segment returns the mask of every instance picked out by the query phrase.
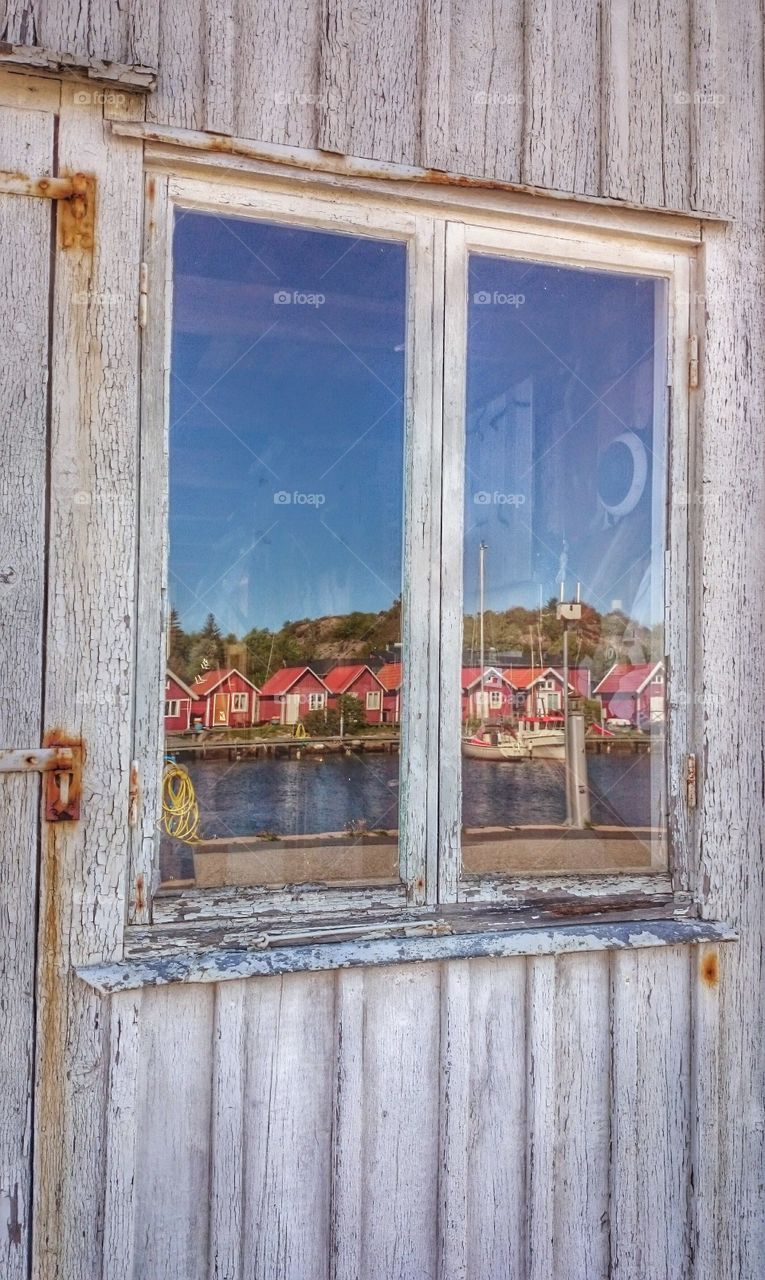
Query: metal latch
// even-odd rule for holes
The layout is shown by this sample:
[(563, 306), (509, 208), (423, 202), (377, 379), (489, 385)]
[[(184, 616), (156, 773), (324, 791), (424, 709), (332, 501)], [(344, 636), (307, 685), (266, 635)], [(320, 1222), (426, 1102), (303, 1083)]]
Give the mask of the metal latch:
[(44, 789), (44, 814), (47, 822), (74, 821), (80, 819), (80, 805), (82, 781), (82, 747), (75, 744), (54, 744), (45, 747), (26, 750), (0, 750), (0, 773), (20, 773), (38, 772), (46, 774)]

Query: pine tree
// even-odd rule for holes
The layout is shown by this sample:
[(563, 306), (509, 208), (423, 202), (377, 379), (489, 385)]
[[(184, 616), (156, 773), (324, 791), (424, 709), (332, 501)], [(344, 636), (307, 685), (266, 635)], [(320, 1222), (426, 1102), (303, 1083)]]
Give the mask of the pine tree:
[(189, 665), (194, 678), (201, 673), (222, 667), (224, 659), (224, 646), (222, 634), (213, 614), (209, 613), (202, 628), (195, 638), (191, 650)]

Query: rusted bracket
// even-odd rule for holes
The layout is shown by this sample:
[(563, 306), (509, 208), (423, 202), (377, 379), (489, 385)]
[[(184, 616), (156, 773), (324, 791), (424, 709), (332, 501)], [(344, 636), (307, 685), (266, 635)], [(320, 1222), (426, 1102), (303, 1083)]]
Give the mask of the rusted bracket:
[(73, 248), (91, 252), (94, 245), (96, 194), (96, 176), (79, 172), (71, 175), (32, 177), (22, 173), (0, 170), (0, 194), (8, 194), (51, 199), (59, 201), (59, 212), (58, 227), (60, 247), (65, 250)]
[(77, 821), (80, 816), (80, 801), (82, 785), (82, 766), (83, 754), (81, 745), (69, 743), (48, 743), (45, 747), (26, 750), (0, 750), (0, 773), (23, 773), (38, 772), (46, 774), (44, 807), (46, 822)]

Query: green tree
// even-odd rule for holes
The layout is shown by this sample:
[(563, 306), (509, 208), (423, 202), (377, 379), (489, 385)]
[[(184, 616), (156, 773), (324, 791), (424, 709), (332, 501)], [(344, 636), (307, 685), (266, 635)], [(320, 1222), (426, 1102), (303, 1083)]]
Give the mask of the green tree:
[(181, 627), (179, 616), (176, 608), (171, 608), (168, 630), (168, 667), (186, 683), (192, 678), (190, 667), (191, 638)]
[(190, 667), (193, 677), (204, 671), (216, 669), (223, 665), (224, 657), (224, 644), (222, 634), (213, 614), (209, 613), (201, 630), (197, 634), (191, 647), (190, 660)]

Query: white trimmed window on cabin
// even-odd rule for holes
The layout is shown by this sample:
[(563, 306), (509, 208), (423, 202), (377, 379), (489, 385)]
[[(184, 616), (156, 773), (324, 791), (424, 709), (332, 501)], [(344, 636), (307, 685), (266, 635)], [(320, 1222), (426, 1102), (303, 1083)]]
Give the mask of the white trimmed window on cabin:
[[(587, 665), (595, 688), (610, 673), (605, 708), (622, 715), (618, 670), (669, 659), (669, 671), (683, 669), (687, 523), (667, 520), (668, 492), (688, 489), (687, 302), (696, 240), (664, 221), (581, 206), (565, 212), (529, 197), (413, 190), (404, 202), (346, 178), (328, 196), (310, 182), (271, 177), (266, 185), (175, 174), (170, 160), (154, 172), (161, 216), (149, 220), (150, 255), (168, 264), (169, 293), (151, 306), (145, 332), (147, 402), (169, 405), (164, 429), (148, 418), (143, 427), (155, 491), (169, 494), (169, 524), (161, 525), (164, 498), (141, 507), (141, 545), (168, 545), (169, 575), (153, 584), (158, 637), (164, 591), (178, 621), (169, 663), (193, 687), (201, 654), (208, 669), (223, 665), (220, 635), (257, 687), (292, 666), (295, 683), (307, 667), (329, 681), (332, 669), (402, 661), (401, 717), (383, 742), (363, 713), (382, 709), (382, 691), (338, 696), (319, 732), (301, 723), (301, 708), (326, 709), (326, 692), (286, 693), (277, 743), (269, 714), (245, 732), (222, 727), (214, 742), (190, 742), (176, 753), (193, 783), (205, 752), (198, 841), (185, 848), (163, 830), (152, 867), (142, 864), (152, 840), (136, 834), (135, 868), (162, 885), (154, 919), (177, 920), (206, 890), (238, 895), (255, 916), (274, 907), (282, 884), (295, 913), (361, 911), (364, 901), (395, 915), (527, 901), (548, 893), (544, 872), (562, 877), (560, 893), (580, 894), (571, 879), (586, 875), (593, 898), (604, 892), (629, 904), (674, 893), (671, 833), (680, 830), (675, 785), (689, 734), (680, 710), (669, 725), (657, 704), (646, 727), (605, 739), (579, 698), (564, 699), (554, 678), (534, 685), (534, 671)], [(490, 670), (511, 684), (520, 667), (538, 714), (512, 699), (501, 730), (480, 720), (506, 703), (502, 687), (462, 693), (462, 671)], [(163, 754), (155, 731), (136, 745), (136, 755)], [(200, 507), (198, 458), (204, 450), (206, 503)], [(140, 733), (156, 711), (147, 704), (136, 718)], [(232, 694), (231, 711), (245, 710), (247, 694)], [(168, 381), (156, 352), (170, 350)], [(208, 785), (218, 767), (226, 787)], [(196, 886), (174, 892), (174, 879)]]
[(165, 703), (165, 709), (164, 714), (166, 718), (177, 718), (180, 713), (180, 700), (167, 700)]

